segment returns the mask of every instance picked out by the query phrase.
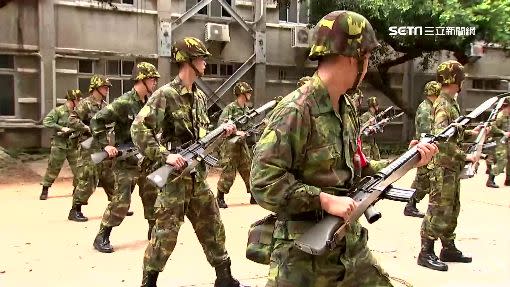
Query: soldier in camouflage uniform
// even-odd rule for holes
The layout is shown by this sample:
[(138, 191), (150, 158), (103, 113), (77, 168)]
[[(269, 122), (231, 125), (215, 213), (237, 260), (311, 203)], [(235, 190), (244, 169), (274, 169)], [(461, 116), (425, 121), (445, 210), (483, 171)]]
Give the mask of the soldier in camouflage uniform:
[[(132, 143), (130, 129), (132, 123), (135, 117), (147, 101), (147, 97), (156, 89), (158, 79), (160, 76), (153, 64), (142, 62), (137, 64), (133, 74), (134, 88), (117, 99), (94, 115), (91, 122), (91, 128), (95, 139), (104, 150), (113, 158), (118, 154), (117, 148), (109, 144), (107, 139), (108, 125), (114, 124), (115, 138), (115, 146), (124, 145)], [(155, 224), (154, 211), (154, 204), (159, 190), (146, 179), (146, 174), (141, 173), (137, 156), (134, 155), (125, 159), (113, 159), (113, 171), (115, 182), (114, 194), (104, 213), (98, 233), (93, 243), (94, 249), (104, 253), (113, 253), (113, 248), (110, 243), (109, 237), (113, 227), (119, 226), (127, 214), (131, 201), (132, 188), (137, 184), (144, 208), (144, 215), (149, 224), (148, 235), (149, 240), (153, 225)]]
[(40, 200), (46, 200), (48, 196), (48, 190), (56, 179), (60, 171), (65, 160), (67, 159), (73, 174), (73, 187), (76, 188), (76, 182), (77, 170), (76, 172), (78, 141), (76, 138), (70, 138), (73, 130), (68, 127), (68, 120), (70, 112), (77, 106), (82, 96), (81, 90), (68, 90), (66, 96), (66, 103), (51, 110), (43, 121), (43, 125), (47, 128), (54, 129), (55, 133), (51, 143), (51, 149), (47, 169), (42, 181), (42, 191), (40, 195)]
[(302, 86), (307, 82), (313, 78), (309, 76), (305, 76), (301, 78), (300, 78), (298, 82), (297, 81), (297, 86), (298, 88)]
[[(439, 95), (441, 90), (441, 85), (435, 81), (430, 81), (425, 85), (423, 94), (426, 97), (418, 107), (415, 118), (415, 139), (419, 140), (421, 138), (421, 134), (431, 134), (432, 130), (433, 119), (432, 114), (433, 104)], [(428, 194), (430, 187), (430, 170), (425, 166), (417, 169), (416, 176), (411, 188), (417, 189), (404, 209), (404, 215), (414, 217), (423, 218), (425, 215), (416, 208), (416, 204)]]
[[(101, 180), (101, 185), (105, 191), (109, 200), (114, 190), (114, 178), (109, 165), (112, 164), (106, 161), (95, 166), (91, 159), (91, 154), (100, 151), (99, 143), (93, 142), (92, 146), (88, 149), (79, 144), (78, 151), (79, 155), (78, 160), (78, 182), (73, 197), (72, 207), (68, 216), (69, 221), (83, 222), (89, 219), (82, 214), (81, 205), (88, 205), (88, 200)], [(109, 80), (103, 76), (99, 75), (93, 75), (90, 81), (89, 90), (90, 96), (82, 100), (69, 117), (69, 126), (77, 132), (81, 134), (80, 141), (84, 140), (91, 136), (91, 131), (89, 126), (92, 118), (97, 112), (106, 106), (105, 100), (109, 92), (109, 88), (111, 84)]]
[[(460, 210), (460, 173), (466, 161), (478, 162), (476, 156), (466, 154), (461, 148), (461, 144), (465, 136), (474, 136), (479, 132), (480, 126), (471, 131), (458, 131), (449, 141), (439, 144), (439, 152), (428, 166), (431, 171), (430, 180), (429, 206), (421, 228), (421, 249), (417, 261), (418, 265), (440, 271), (448, 271), (448, 266), (443, 262), (463, 262), (467, 263), (472, 261), (471, 257), (464, 256), (461, 251), (457, 249), (454, 243), (457, 220)], [(438, 67), (436, 75), (437, 80), (442, 86), (440, 96), (433, 102), (433, 121), (432, 134), (437, 134), (443, 130), (460, 116), (460, 109), (455, 96), (460, 92), (465, 75), (463, 66), (459, 62), (451, 60), (441, 63)], [(434, 252), (434, 243), (439, 237), (443, 246), (439, 259)]]
[[(507, 139), (510, 137), (510, 101), (507, 97), (505, 100), (501, 110), (498, 114), (495, 122), (491, 127), (491, 134), (493, 139), (496, 143), (496, 147), (494, 156), (493, 160), (494, 160), (492, 167), (489, 171), (489, 176), (485, 186), (489, 187), (494, 188), (500, 188), (495, 182), (495, 177), (503, 172), (503, 171), (507, 165), (508, 157), (508, 146), (509, 148), (508, 140), (504, 140), (503, 137)], [(509, 176), (509, 172), (507, 168), (506, 173), (506, 178), (510, 177)], [(506, 180), (504, 185), (508, 185)]]
[[(219, 208), (228, 208), (223, 196), (229, 193), (235, 179), (237, 170), (245, 183), (247, 192), (251, 195), (250, 190), (249, 181), (251, 158), (251, 152), (246, 141), (246, 135), (245, 131), (250, 128), (251, 123), (247, 123), (242, 126), (237, 126), (236, 137), (229, 140), (225, 140), (220, 147), (220, 164), (222, 171), (217, 186), (217, 199)], [(251, 86), (245, 82), (238, 82), (234, 87), (234, 95), (237, 99), (225, 107), (217, 122), (220, 124), (231, 119), (235, 119), (247, 113), (251, 110), (247, 107), (246, 103), (250, 101), (253, 90)], [(253, 204), (256, 203), (252, 196), (249, 203)]]
[[(376, 134), (366, 136), (366, 135), (362, 134), (361, 139), (362, 140), (363, 152), (367, 157), (373, 160), (380, 160), (380, 154), (378, 146), (376, 142)], [(368, 107), (368, 111), (361, 115), (360, 121), (362, 125), (368, 122), (368, 121), (372, 121), (371, 124), (375, 124), (374, 118), (379, 111), (379, 105), (376, 97), (371, 97), (367, 99)]]
[[(168, 164), (179, 170), (186, 166), (186, 161), (175, 149), (188, 142), (193, 142), (205, 136), (209, 123), (207, 115), (207, 100), (205, 94), (195, 85), (195, 80), (203, 75), (206, 64), (205, 59), (211, 55), (199, 38), (187, 37), (175, 43), (172, 49), (172, 57), (179, 67), (178, 75), (174, 80), (155, 91), (133, 122), (131, 132), (133, 141), (141, 153), (156, 166)], [(220, 217), (219, 208), (213, 194), (205, 180), (207, 174), (205, 163), (201, 161), (190, 174), (183, 175), (177, 179), (171, 176), (163, 189), (159, 192), (155, 205), (156, 224), (153, 229), (151, 239), (146, 249), (144, 257), (142, 287), (155, 287), (159, 272), (162, 272), (167, 261), (175, 247), (179, 230), (186, 216), (191, 222), (209, 263), (216, 269), (215, 287), (243, 286), (231, 276), (230, 259), (225, 246), (225, 229)], [(226, 124), (226, 136), (235, 132), (235, 125)], [(154, 136), (161, 131), (160, 141)], [(170, 143), (171, 151), (166, 149)]]
[[(369, 56), (372, 50), (379, 46), (370, 23), (361, 15), (348, 11), (334, 11), (325, 16), (316, 26), (313, 45), (309, 55), (310, 60), (319, 60), (318, 70), (306, 84), (283, 98), (275, 108), (267, 126), (255, 148), (250, 181), (254, 197), (262, 207), (276, 213), (278, 219), (273, 233), (274, 246), (271, 255), (267, 286), (317, 287), (328, 286), (392, 286), (389, 277), (381, 268), (367, 246), (367, 230), (356, 221), (351, 223), (349, 231), (336, 248), (321, 255), (313, 256), (294, 247), (294, 240), (324, 217), (326, 213), (345, 218), (356, 208), (356, 202), (346, 194), (356, 180), (354, 175), (361, 171), (365, 174), (371, 174), (371, 166), (367, 163), (359, 145), (359, 122), (357, 112), (347, 95), (354, 92), (366, 73)], [(426, 163), (434, 153), (435, 146), (420, 144), (419, 149), (425, 148), (421, 164)], [(346, 84), (338, 79), (348, 79), (352, 83)]]

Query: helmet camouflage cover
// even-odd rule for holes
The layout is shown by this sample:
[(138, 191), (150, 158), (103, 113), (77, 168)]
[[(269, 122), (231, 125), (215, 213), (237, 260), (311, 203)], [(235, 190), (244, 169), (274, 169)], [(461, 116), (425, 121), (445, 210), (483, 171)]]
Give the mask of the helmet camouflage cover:
[(352, 95), (351, 93), (351, 98), (352, 102), (357, 103), (355, 104), (361, 103), (364, 96), (363, 95), (362, 91), (360, 89), (356, 89), (354, 93)]
[(300, 78), (298, 82), (297, 81), (297, 86), (298, 88), (302, 86), (308, 81), (312, 79), (313, 78), (309, 76), (305, 76), (305, 77)]
[(81, 90), (77, 89), (70, 89), (72, 90), (68, 90), (65, 97), (66, 100), (78, 100), (82, 97), (82, 93)]
[(315, 28), (313, 38), (313, 43), (308, 57), (312, 60), (317, 60), (323, 56), (332, 55), (341, 55), (360, 59), (366, 54), (380, 46), (376, 38), (375, 33), (371, 25), (365, 17), (357, 13), (343, 10), (332, 12), (323, 17), (318, 23)]
[(429, 81), (424, 87), (424, 95), (427, 96), (437, 96), (440, 94), (441, 88), (441, 84), (435, 81)]
[(111, 87), (112, 85), (109, 80), (109, 79), (104, 76), (95, 74), (97, 75), (93, 75), (91, 79), (90, 78), (89, 93), (96, 89), (100, 87), (105, 86)]
[(233, 92), (234, 90), (234, 96), (238, 96), (245, 93), (253, 92), (253, 90), (251, 86), (248, 83), (244, 82), (238, 82), (234, 87)]
[(195, 58), (202, 57), (206, 58), (212, 55), (210, 53), (207, 49), (201, 40), (193, 37), (186, 37), (183, 39), (175, 42), (172, 48), (172, 60), (178, 63), (183, 62), (189, 62)]
[(135, 81), (142, 80), (150, 78), (160, 78), (160, 74), (159, 73), (154, 65), (147, 62), (142, 62), (138, 63), (133, 71), (133, 78)]
[(441, 85), (456, 84), (460, 86), (465, 77), (464, 71), (464, 67), (458, 62), (454, 60), (450, 60), (442, 63), (438, 66), (436, 75), (436, 79)]
[(378, 102), (376, 97), (371, 97), (367, 99), (368, 106), (370, 107), (374, 107), (378, 105)]

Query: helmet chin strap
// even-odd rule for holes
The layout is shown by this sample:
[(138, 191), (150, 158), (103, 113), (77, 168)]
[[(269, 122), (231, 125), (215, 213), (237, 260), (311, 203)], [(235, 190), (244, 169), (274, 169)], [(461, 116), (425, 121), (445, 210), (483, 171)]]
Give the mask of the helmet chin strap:
[(203, 74), (199, 72), (199, 71), (193, 63), (191, 59), (190, 59), (188, 63), (189, 63), (189, 64), (195, 72), (195, 73), (197, 77), (197, 78), (201, 78), (203, 75)]
[(355, 81), (353, 82), (353, 86), (346, 91), (346, 94), (354, 94), (358, 89), (359, 83), (360, 83), (363, 71), (364, 62), (364, 58), (361, 58), (357, 59), (357, 65), (358, 69)]
[[(148, 87), (145, 81), (147, 79), (143, 79), (145, 80), (142, 80), (142, 82), (144, 86), (146, 89), (147, 95), (151, 95), (153, 93)], [(145, 94), (144, 96), (146, 96)]]

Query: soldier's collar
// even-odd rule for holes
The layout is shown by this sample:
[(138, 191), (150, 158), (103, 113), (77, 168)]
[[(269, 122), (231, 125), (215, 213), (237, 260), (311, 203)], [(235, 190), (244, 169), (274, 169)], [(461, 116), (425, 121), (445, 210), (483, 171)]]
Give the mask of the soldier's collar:
[(313, 88), (313, 95), (315, 99), (315, 107), (312, 107), (312, 109), (316, 110), (318, 114), (333, 111), (333, 106), (332, 106), (328, 91), (326, 87), (316, 72), (312, 77), (311, 81), (311, 85), (307, 86)]
[(181, 78), (177, 75), (172, 82), (172, 83), (177, 89), (177, 90), (181, 95), (186, 94), (192, 94), (197, 90), (196, 86), (196, 82), (192, 84), (192, 89), (190, 90), (186, 87), (184, 85)]
[[(130, 96), (136, 101), (141, 103), (145, 103), (146, 101), (140, 99), (138, 92), (134, 89), (134, 86), (130, 92)], [(147, 99), (147, 96), (144, 96), (145, 99)]]

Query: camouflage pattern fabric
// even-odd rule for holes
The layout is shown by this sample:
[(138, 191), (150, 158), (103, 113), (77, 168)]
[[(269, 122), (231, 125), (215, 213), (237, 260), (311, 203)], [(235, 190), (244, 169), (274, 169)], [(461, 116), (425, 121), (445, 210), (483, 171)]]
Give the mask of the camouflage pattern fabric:
[(90, 93), (94, 90), (103, 86), (107, 86), (111, 87), (112, 85), (109, 80), (109, 79), (101, 75), (98, 75), (96, 74), (91, 77), (89, 87), (89, 93)]
[[(361, 136), (363, 153), (371, 160), (375, 160), (377, 161), (381, 159), (379, 150), (378, 146), (376, 142), (376, 135), (371, 135), (365, 136), (363, 133)], [(369, 111), (368, 111), (363, 114), (362, 114), (360, 118), (360, 122), (363, 124), (370, 120), (373, 116), (374, 118), (375, 114), (373, 114)]]
[(177, 63), (188, 62), (192, 61), (195, 58), (202, 57), (207, 58), (211, 55), (201, 40), (193, 37), (186, 37), (181, 40), (175, 42), (172, 48), (172, 60)]
[(133, 71), (133, 78), (135, 81), (148, 79), (149, 78), (160, 78), (160, 74), (159, 73), (154, 65), (146, 62), (142, 62), (138, 63)]
[(234, 98), (235, 97), (246, 93), (250, 93), (253, 92), (253, 89), (248, 83), (244, 82), (239, 82), (237, 83), (236, 83), (233, 89)]
[(283, 98), (274, 109), (268, 124), (255, 148), (250, 179), (253, 196), (262, 207), (276, 213), (278, 217), (273, 235), (275, 243), (271, 256), (267, 286), (392, 286), (387, 275), (377, 263), (367, 246), (367, 231), (357, 222), (353, 222), (340, 246), (319, 256), (312, 256), (294, 247), (294, 240), (324, 216), (319, 197), (320, 191), (340, 196), (346, 196), (349, 188), (353, 185), (356, 166), (354, 160), (360, 126), (355, 108), (348, 97), (340, 97), (340, 110), (338, 114), (334, 112), (328, 92), (317, 73), (306, 85)]
[(438, 66), (436, 74), (436, 79), (441, 85), (456, 84), (460, 86), (465, 77), (464, 71), (464, 67), (458, 62), (453, 60), (449, 60), (442, 63)]
[[(175, 246), (179, 230), (186, 216), (191, 222), (209, 263), (215, 267), (230, 260), (225, 247), (225, 230), (221, 220), (218, 206), (213, 194), (205, 181), (206, 169), (204, 162), (196, 166), (194, 175), (187, 175), (175, 180), (171, 176), (165, 186), (158, 194), (155, 205), (155, 212), (156, 224), (152, 231), (152, 237), (146, 249), (144, 259), (144, 271), (162, 271)], [(134, 120), (131, 129), (132, 140), (145, 157), (155, 165), (163, 165), (168, 154), (166, 147), (170, 142), (173, 149), (187, 142), (197, 140), (205, 135), (210, 122), (207, 116), (207, 100), (205, 94), (194, 85), (190, 91), (183, 84), (180, 78), (176, 77), (173, 81), (156, 90)], [(155, 138), (156, 131), (161, 131), (161, 137), (159, 141)]]
[(424, 96), (432, 96), (436, 97), (440, 94), (441, 90), (441, 84), (435, 81), (428, 81), (424, 87)]
[[(251, 152), (248, 146), (245, 138), (239, 138), (235, 143), (231, 142), (231, 140), (225, 140), (220, 148), (220, 164), (222, 171), (217, 186), (218, 192), (228, 194), (233, 184), (236, 174), (238, 170), (245, 184), (248, 193), (250, 192), (249, 179), (251, 160)], [(245, 106), (244, 108), (240, 107), (236, 100), (225, 107), (219, 119), (218, 123), (220, 124), (230, 119), (234, 119), (248, 113), (249, 108)], [(245, 131), (250, 128), (251, 123), (247, 123), (246, 125), (236, 127), (240, 131)]]
[[(432, 115), (433, 105), (432, 101), (429, 99), (425, 99), (418, 107), (415, 118), (415, 139), (419, 140), (421, 138), (421, 134), (431, 134), (432, 130), (433, 120), (434, 120)], [(417, 189), (413, 196), (417, 202), (424, 198), (426, 194), (428, 194), (430, 187), (430, 177), (429, 170), (427, 166), (422, 166), (417, 169), (416, 177), (411, 186), (412, 188)], [(427, 87), (424, 88), (427, 90)]]
[[(507, 165), (508, 159), (507, 151), (509, 146), (508, 141), (503, 143), (501, 141), (504, 132), (510, 131), (510, 116), (506, 115), (504, 111), (500, 111), (497, 116), (495, 122), (492, 126), (491, 133), (496, 143), (496, 146), (494, 160), (491, 172), (492, 175), (496, 176), (503, 172)], [(509, 172), (507, 168), (506, 174), (508, 178)]]
[(371, 97), (367, 99), (368, 108), (369, 107), (376, 107), (378, 105), (378, 101), (376, 97)]
[(83, 96), (82, 92), (78, 89), (70, 89), (72, 90), (68, 90), (65, 97), (67, 101), (68, 100), (74, 100), (82, 98)]
[(298, 88), (302, 86), (307, 82), (310, 80), (311, 80), (312, 77), (308, 76), (303, 76), (305, 77), (300, 78), (298, 82), (297, 81), (297, 86)]
[(349, 95), (351, 99), (351, 101), (358, 112), (358, 114), (363, 100), (364, 96), (361, 90), (359, 89), (357, 89), (354, 93), (350, 94)]
[(72, 139), (69, 139), (70, 133), (59, 135), (56, 133), (64, 127), (69, 127), (69, 108), (64, 104), (51, 110), (43, 120), (43, 124), (46, 128), (50, 128), (56, 130), (51, 142), (51, 147), (47, 170), (42, 180), (42, 186), (50, 187), (58, 176), (65, 160), (67, 159), (73, 174), (73, 186), (76, 187), (77, 179), (77, 174), (78, 142), (76, 138)]
[[(115, 185), (114, 186), (114, 194), (104, 213), (102, 220), (102, 225), (110, 227), (120, 225), (128, 212), (131, 201), (132, 186), (133, 188), (137, 183), (139, 187), (139, 192), (144, 208), (144, 215), (147, 220), (154, 220), (154, 204), (158, 193), (158, 189), (149, 183), (144, 174), (142, 174), (138, 165), (138, 159), (135, 155), (131, 157), (123, 160), (114, 160), (113, 171)], [(132, 142), (130, 130), (131, 124), (138, 113), (144, 105), (145, 101), (141, 101), (134, 87), (132, 90), (115, 99), (112, 103), (108, 105), (95, 114), (91, 121), (91, 128), (95, 139), (103, 149), (108, 143), (107, 136), (109, 129), (106, 127), (114, 123), (115, 144), (127, 144)]]
[[(111, 169), (111, 162), (105, 161), (97, 165), (94, 164), (90, 158), (91, 154), (99, 151), (100, 147), (98, 143), (94, 142), (90, 149), (85, 149), (78, 145), (78, 179), (77, 186), (73, 195), (73, 204), (77, 204), (84, 205), (88, 204), (88, 200), (101, 180), (101, 185), (105, 191), (110, 200), (114, 190), (114, 178)], [(92, 118), (97, 112), (106, 106), (105, 102), (98, 103), (91, 95), (81, 101), (69, 117), (69, 123), (70, 127), (81, 134), (80, 141), (85, 140), (90, 133), (89, 125)]]

